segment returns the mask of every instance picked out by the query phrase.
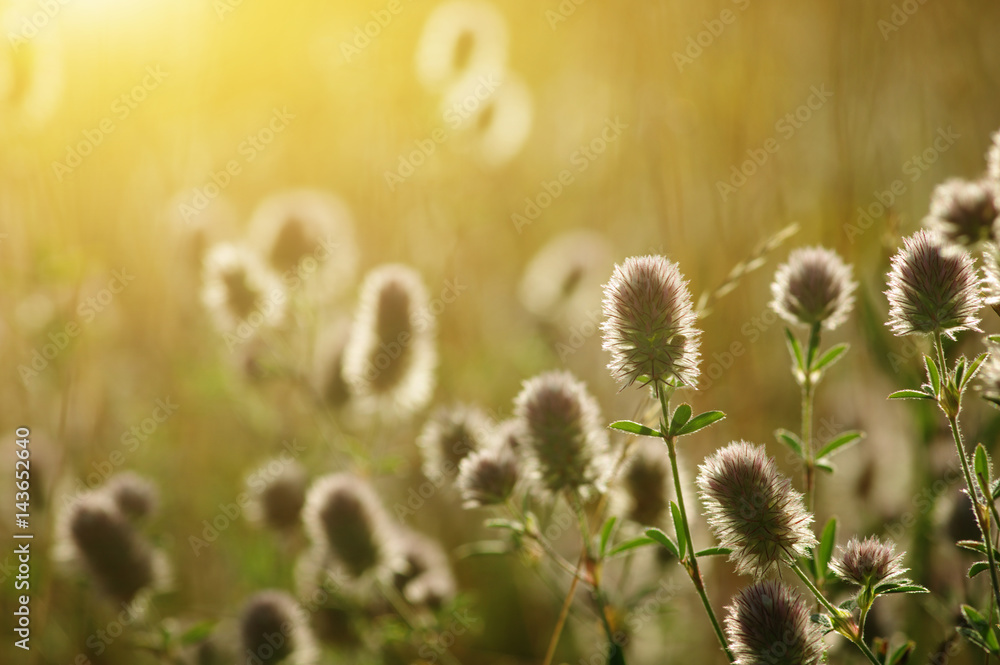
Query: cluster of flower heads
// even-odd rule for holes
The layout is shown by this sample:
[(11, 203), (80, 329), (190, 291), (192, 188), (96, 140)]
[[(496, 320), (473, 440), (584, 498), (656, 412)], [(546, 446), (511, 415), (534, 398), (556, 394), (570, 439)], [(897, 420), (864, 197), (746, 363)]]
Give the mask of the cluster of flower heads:
[(608, 436), (601, 419), (599, 406), (582, 381), (566, 371), (551, 371), (527, 380), (514, 401), (514, 418), (495, 425), (479, 408), (462, 405), (440, 410), (427, 422), (419, 438), (425, 476), (432, 479), (451, 476), (458, 470), (454, 481), (468, 508), (503, 504), (519, 488), (529, 491), (537, 490), (554, 497), (568, 494), (582, 498), (604, 490), (611, 471)]
[(533, 95), (527, 85), (507, 67), (509, 42), (506, 20), (493, 4), (479, 0), (451, 0), (436, 7), (427, 19), (416, 53), (417, 75), (426, 88), (441, 95), (441, 112), (450, 129), (461, 132), (467, 140), (462, 142), (479, 162), (488, 167), (499, 167), (513, 159), (521, 150), (531, 130), (534, 113)]
[[(984, 304), (1000, 305), (1000, 191), (1000, 179), (996, 174), (997, 140), (996, 135), (988, 156), (987, 173), (977, 180), (950, 179), (937, 187), (933, 193), (930, 212), (924, 222), (926, 228), (903, 240), (904, 245), (893, 259), (886, 293), (890, 306), (888, 325), (895, 335), (922, 334), (943, 334), (953, 338), (956, 333), (967, 330), (981, 331), (979, 313)], [(984, 277), (977, 272), (973, 251), (982, 254)]]
[[(282, 352), (308, 346), (307, 358), (288, 359), (292, 364), (309, 366), (308, 381), (318, 401), (336, 410), (350, 406), (355, 414), (370, 418), (376, 413), (403, 420), (426, 406), (433, 390), (436, 365), (435, 318), (421, 276), (412, 268), (394, 263), (373, 268), (361, 283), (359, 301), (353, 319), (344, 313), (339, 299), (354, 281), (357, 259), (351, 215), (342, 201), (326, 193), (309, 190), (291, 190), (266, 197), (252, 214), (245, 242), (220, 242), (204, 248), (202, 299), (230, 351), (242, 351), (251, 358), (262, 346), (278, 341)], [(292, 328), (312, 330), (303, 344), (290, 333)], [(200, 238), (210, 237), (199, 227)]]
[(110, 598), (117, 603), (144, 601), (150, 593), (165, 588), (169, 581), (168, 567), (163, 554), (152, 546), (139, 529), (140, 524), (155, 512), (157, 504), (157, 491), (147, 480), (133, 473), (123, 473), (111, 477), (102, 487), (67, 499), (57, 523), (58, 540), (54, 554), (57, 559), (85, 574)]

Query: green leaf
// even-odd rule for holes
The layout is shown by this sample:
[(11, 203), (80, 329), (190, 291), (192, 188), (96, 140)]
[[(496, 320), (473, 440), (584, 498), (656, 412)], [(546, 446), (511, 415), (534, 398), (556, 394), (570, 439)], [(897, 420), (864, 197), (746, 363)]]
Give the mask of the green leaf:
[(905, 594), (914, 593), (929, 593), (929, 590), (921, 585), (910, 583), (893, 586), (894, 587), (878, 595), (885, 595), (907, 593)]
[(497, 518), (493, 519), (489, 519), (484, 522), (484, 526), (488, 528), (507, 529), (518, 533), (522, 533), (525, 531), (525, 527), (523, 523), (508, 519)]
[(626, 432), (634, 435), (647, 436), (661, 438), (662, 436), (660, 432), (656, 430), (632, 421), (626, 420), (621, 420), (613, 423), (608, 426), (609, 428)]
[(930, 387), (933, 389), (934, 395), (940, 395), (941, 382), (940, 373), (933, 359), (929, 356), (925, 354), (924, 359)]
[(789, 327), (785, 327), (786, 340), (792, 360), (796, 367), (800, 370), (804, 372), (805, 368), (805, 361), (800, 342)]
[(934, 396), (919, 390), (905, 389), (894, 392), (888, 396), (888, 399), (936, 399)]
[(803, 450), (801, 441), (797, 435), (785, 429), (779, 429), (775, 431), (775, 435), (779, 442), (783, 443), (801, 458), (803, 456)]
[(683, 522), (681, 512), (679, 508), (675, 502), (671, 501), (670, 506), (672, 516), (675, 529), (675, 533), (677, 537), (677, 544), (680, 553), (684, 554), (687, 550), (686, 535), (683, 526)]
[(677, 544), (675, 544), (668, 534), (657, 528), (650, 528), (645, 531), (646, 536), (655, 541), (670, 551), (675, 557), (679, 559), (681, 558), (680, 551)]
[(967, 362), (966, 357), (961, 356), (956, 363), (954, 374), (954, 383), (956, 386), (960, 386), (964, 384), (964, 379)]
[(988, 496), (991, 495), (990, 489), (991, 477), (991, 466), (989, 456), (985, 448), (982, 443), (978, 443), (975, 450), (974, 457), (974, 471), (980, 488), (984, 495)]
[(710, 411), (699, 414), (689, 421), (674, 434), (681, 436), (691, 434), (711, 425), (725, 418), (726, 414), (721, 411)]
[(730, 548), (722, 547), (710, 547), (697, 552), (694, 556), (698, 557), (721, 556), (729, 555), (733, 552)]
[(215, 621), (206, 620), (198, 623), (190, 627), (180, 636), (179, 640), (182, 645), (191, 645), (202, 641), (211, 635), (215, 627)]
[(658, 541), (646, 536), (640, 536), (619, 544), (613, 548), (606, 554), (606, 558), (612, 558), (637, 548), (660, 543)]
[(823, 371), (827, 367), (832, 365), (838, 361), (849, 348), (849, 344), (845, 343), (841, 343), (836, 345), (824, 353), (815, 363), (811, 369), (814, 373)]
[(617, 521), (617, 517), (612, 516), (607, 519), (602, 528), (600, 534), (599, 546), (598, 551), (601, 557), (603, 557), (605, 553), (609, 539)]
[(828, 569), (828, 565), (831, 558), (836, 540), (837, 521), (835, 517), (829, 519), (822, 532), (819, 542), (814, 553), (815, 570), (817, 579), (825, 579)]
[(996, 479), (991, 486), (991, 495), (993, 500), (997, 500), (1000, 496), (1000, 479)]
[(690, 420), (692, 413), (692, 408), (687, 403), (683, 403), (677, 407), (672, 417), (669, 431), (674, 434)]
[(961, 611), (966, 621), (972, 629), (980, 633), (990, 628), (990, 624), (983, 615), (979, 613), (976, 609), (969, 605), (963, 604), (961, 607)]
[(909, 659), (915, 647), (915, 642), (909, 639), (908, 641), (896, 649), (892, 654), (887, 661), (887, 665), (904, 665)]
[(978, 647), (987, 653), (992, 653), (991, 649), (985, 638), (981, 634), (970, 628), (962, 626), (963, 627), (958, 627), (957, 632), (967, 639), (972, 644)]
[(823, 458), (843, 447), (854, 443), (864, 438), (865, 434), (863, 432), (851, 430), (840, 434), (823, 446), (816, 454), (817, 458)]
[(824, 459), (817, 459), (814, 463), (817, 468), (827, 473), (831, 473), (831, 474), (835, 471), (835, 467), (828, 460)]
[(968, 370), (965, 375), (963, 380), (960, 384), (960, 389), (964, 390), (964, 389), (973, 378), (977, 375), (986, 359), (989, 357), (989, 353), (985, 352), (975, 358), (971, 363)]
[(835, 630), (831, 619), (828, 615), (820, 613), (810, 615), (810, 621), (820, 627), (820, 631), (822, 635), (826, 635), (834, 630)]
[(985, 571), (989, 569), (989, 562), (985, 561), (981, 561), (973, 564), (970, 568), (968, 572), (968, 576), (970, 579)]
[(956, 542), (957, 547), (964, 549), (987, 555), (987, 551), (983, 542), (971, 540), (961, 540)]

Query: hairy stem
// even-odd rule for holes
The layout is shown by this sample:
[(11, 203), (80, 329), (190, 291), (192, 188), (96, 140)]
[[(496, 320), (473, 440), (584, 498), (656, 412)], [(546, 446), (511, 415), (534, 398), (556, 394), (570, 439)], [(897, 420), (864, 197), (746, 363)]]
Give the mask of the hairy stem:
[(820, 324), (816, 323), (811, 328), (807, 349), (805, 375), (801, 387), (802, 414), (801, 439), (805, 456), (804, 483), (807, 509), (810, 513), (814, 512), (815, 498), (815, 483), (816, 471), (812, 437), (813, 407), (815, 388), (812, 379), (812, 368), (820, 341)]
[[(681, 552), (681, 563), (687, 571), (701, 599), (703, 605), (718, 639), (730, 662), (735, 662), (736, 658), (729, 646), (724, 633), (707, 595), (696, 555), (680, 481), (674, 437), (664, 430), (663, 437), (668, 449), (678, 507), (681, 517), (681, 525), (675, 525), (676, 528), (683, 530), (687, 546), (687, 553)], [(660, 402), (663, 424), (663, 429), (669, 428), (670, 418), (668, 398), (662, 386), (657, 386), (656, 392)]]
[[(838, 617), (843, 616), (844, 612), (836, 608), (827, 600), (820, 590), (811, 582), (809, 578), (794, 561), (788, 561), (787, 564), (805, 584), (821, 605), (830, 613), (832, 618), (836, 621)], [(848, 638), (857, 646), (873, 665), (880, 665), (879, 661), (864, 641), (863, 634), (860, 627), (856, 636)]]

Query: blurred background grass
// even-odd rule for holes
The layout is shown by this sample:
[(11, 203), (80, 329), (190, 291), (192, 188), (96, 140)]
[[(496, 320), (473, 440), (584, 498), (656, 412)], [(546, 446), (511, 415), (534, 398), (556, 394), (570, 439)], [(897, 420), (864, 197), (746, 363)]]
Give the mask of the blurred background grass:
[[(177, 253), (179, 205), (235, 158), (243, 169), (203, 213), (241, 229), (262, 197), (286, 188), (311, 187), (338, 194), (353, 211), (361, 270), (392, 260), (418, 268), (434, 298), (450, 279), (468, 287), (439, 317), (437, 402), (475, 400), (502, 417), (524, 378), (553, 367), (567, 367), (589, 382), (608, 418), (633, 416), (645, 397), (635, 390), (617, 394), (596, 334), (566, 325), (542, 332), (517, 297), (519, 278), (535, 251), (564, 231), (587, 228), (606, 234), (615, 262), (635, 253), (661, 252), (680, 263), (696, 294), (717, 287), (753, 247), (793, 221), (801, 229), (705, 318), (704, 357), (725, 371), (691, 399), (696, 408), (720, 408), (730, 417), (682, 450), (689, 473), (708, 451), (736, 437), (765, 443), (782, 460), (771, 434), (776, 427), (798, 428), (798, 398), (788, 372), (781, 326), (765, 314), (772, 270), (792, 245), (824, 243), (854, 262), (861, 293), (857, 316), (835, 335), (855, 347), (820, 391), (817, 417), (869, 431), (868, 440), (845, 456), (838, 476), (822, 478), (819, 520), (838, 514), (846, 533), (883, 531), (908, 512), (919, 514), (917, 478), (933, 478), (950, 458), (947, 441), (938, 445), (935, 415), (883, 400), (889, 390), (916, 382), (916, 360), (891, 363), (907, 346), (884, 335), (883, 274), (900, 235), (911, 233), (925, 214), (932, 187), (947, 177), (980, 174), (990, 133), (1000, 127), (1000, 6), (997, 2), (923, 3), (897, 30), (885, 31), (899, 3), (697, 3), (497, 3), (510, 31), (509, 67), (526, 82), (534, 101), (528, 140), (511, 160), (495, 168), (475, 161), (450, 137), (406, 181), (389, 188), (384, 174), (445, 123), (437, 95), (419, 84), (413, 59), (431, 3), (409, 2), (348, 62), (342, 49), (386, 2), (241, 3), (145, 0), (0, 3), (10, 13), (0, 72), (16, 72), (0, 125), (0, 322), (2, 427), (11, 456), (14, 427), (30, 426), (43, 496), (34, 498), (33, 651), (28, 655), (0, 645), (5, 662), (69, 663), (81, 652), (93, 662), (140, 662), (133, 651), (119, 643), (98, 657), (82, 643), (112, 611), (47, 560), (55, 487), (84, 477), (122, 445), (121, 434), (148, 417), (160, 397), (180, 406), (120, 467), (146, 473), (162, 488), (163, 508), (149, 531), (172, 560), (175, 590), (159, 605), (160, 614), (195, 618), (232, 616), (252, 589), (291, 585), (289, 547), (239, 521), (196, 556), (187, 540), (241, 491), (244, 476), (293, 438), (306, 443), (310, 472), (360, 467), (372, 475), (390, 507), (423, 481), (413, 440), (420, 421), (379, 432), (378, 460), (337, 451), (362, 449), (371, 440), (341, 432), (306, 399), (280, 382), (256, 385), (239, 372), (200, 309), (197, 271)], [(456, 561), (455, 570), (482, 623), (460, 652), (471, 662), (539, 662), (560, 603), (516, 561)], [(952, 545), (931, 546), (948, 527), (946, 506), (959, 498), (952, 483), (922, 536), (935, 598), (893, 609), (880, 625), (918, 637), (921, 655), (945, 639), (963, 590), (962, 570)], [(678, 584), (678, 592), (641, 634), (635, 661), (721, 662), (692, 592)], [(79, 302), (105, 287), (116, 269), (135, 277), (38, 376), (24, 381), (18, 368), (70, 322), (80, 323)], [(626, 128), (533, 222), (518, 229), (512, 218), (564, 169), (573, 169), (572, 154), (615, 118)], [(435, 496), (408, 521), (454, 547), (481, 536), (478, 516), (462, 512), (454, 496)], [(717, 185), (771, 137), (780, 146), (742, 187), (723, 198)], [(245, 162), (240, 144), (267, 124), (277, 107), (295, 116), (253, 162)], [(906, 189), (866, 231), (852, 236), (848, 225), (898, 178)], [(571, 622), (559, 657), (573, 663), (591, 653), (594, 628), (586, 618)], [(53, 166), (107, 117), (115, 127), (70, 174)], [(833, 93), (790, 137), (775, 125), (807, 101), (815, 86)], [(942, 128), (959, 137), (912, 181), (906, 162), (930, 147)], [(150, 67), (167, 74), (124, 118), (115, 101), (141, 83)], [(710, 570), (712, 598), (720, 608), (740, 583), (723, 563)], [(966, 420), (990, 445), (997, 426), (991, 413), (975, 404)], [(57, 8), (34, 37), (18, 42), (23, 20), (54, 4)], [(679, 66), (677, 58), (701, 32), (702, 53)], [(725, 9), (736, 18), (716, 36), (704, 33)], [(11, 578), (4, 572), (3, 609), (14, 607)], [(736, 341), (746, 349), (730, 363), (723, 355)], [(342, 305), (350, 313), (356, 287)], [(558, 342), (580, 348), (560, 354)]]

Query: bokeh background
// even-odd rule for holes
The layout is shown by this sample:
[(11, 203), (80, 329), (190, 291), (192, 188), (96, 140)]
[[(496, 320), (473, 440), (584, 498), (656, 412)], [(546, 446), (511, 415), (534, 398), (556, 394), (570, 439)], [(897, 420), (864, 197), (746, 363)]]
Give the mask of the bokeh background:
[[(772, 436), (777, 427), (798, 428), (798, 394), (789, 371), (781, 324), (767, 309), (772, 271), (795, 245), (824, 243), (853, 263), (860, 286), (855, 315), (830, 338), (853, 345), (818, 393), (817, 430), (863, 429), (869, 437), (840, 458), (837, 475), (821, 477), (818, 521), (838, 515), (842, 534), (889, 534), (911, 553), (906, 563), (933, 594), (883, 603), (876, 625), (885, 636), (907, 633), (919, 641), (915, 662), (923, 662), (952, 636), (959, 602), (984, 599), (985, 582), (964, 579), (968, 562), (951, 543), (969, 530), (958, 483), (941, 483), (954, 452), (934, 410), (884, 400), (889, 391), (918, 384), (920, 347), (885, 333), (884, 273), (901, 236), (917, 229), (936, 183), (981, 174), (990, 134), (1000, 128), (1000, 5), (995, 2), (647, 2), (495, 2), (499, 24), (445, 15), (507, 45), (496, 90), (471, 103), (470, 120), (455, 128), (449, 100), (475, 100), (475, 88), (428, 80), (417, 64), (448, 37), (427, 32), (436, 2), (241, 2), (237, 0), (39, 0), (3, 3), (5, 39), (0, 46), (0, 429), (4, 453), (3, 536), (12, 529), (14, 429), (31, 427), (33, 452), (32, 651), (20, 652), (6, 630), (0, 660), (21, 663), (155, 663), (125, 637), (98, 651), (86, 641), (115, 617), (116, 608), (51, 558), (59, 499), (120, 452), (114, 471), (138, 471), (159, 486), (161, 509), (143, 531), (169, 558), (174, 580), (154, 611), (182, 623), (233, 620), (246, 596), (259, 588), (291, 588), (302, 536), (277, 537), (240, 517), (197, 553), (188, 540), (243, 490), (245, 477), (295, 439), (311, 477), (346, 468), (368, 476), (390, 508), (424, 482), (415, 440), (428, 411), (392, 424), (358, 424), (321, 405), (288, 374), (262, 372), (244, 352), (227, 348), (201, 301), (201, 249), (207, 241), (240, 239), (263, 199), (292, 188), (336, 195), (349, 213), (355, 266), (329, 288), (339, 295), (257, 348), (265, 366), (278, 351), (304, 376), (313, 370), (312, 340), (285, 343), (323, 317), (352, 317), (363, 273), (385, 262), (404, 262), (419, 271), (432, 299), (457, 291), (439, 310), (436, 342), (439, 358), (432, 403), (477, 402), (498, 420), (507, 416), (522, 381), (548, 368), (568, 368), (588, 383), (608, 421), (644, 413), (648, 396), (613, 384), (595, 327), (600, 287), (616, 262), (632, 254), (662, 253), (679, 262), (696, 295), (713, 292), (765, 242), (793, 223), (799, 230), (763, 255), (702, 321), (705, 383), (688, 397), (696, 410), (723, 409), (728, 419), (688, 441), (680, 454), (691, 478), (704, 455), (735, 438), (765, 443), (789, 474), (795, 471)], [(441, 490), (402, 520), (444, 543), (474, 626), (451, 650), (462, 663), (541, 663), (567, 585), (550, 588), (518, 557), (459, 558), (455, 549), (492, 535), (452, 491)], [(632, 579), (671, 585), (667, 601), (651, 605), (630, 649), (630, 662), (724, 662), (683, 572), (648, 553), (638, 557)], [(600, 662), (600, 629), (578, 598), (555, 662)], [(564, 232), (593, 231), (589, 250), (570, 244), (524, 283), (533, 256)], [(996, 412), (975, 402), (964, 415), (969, 438), (995, 448)], [(719, 609), (743, 583), (722, 559), (707, 566), (710, 594)], [(121, 437), (150, 416), (160, 399), (178, 408), (134, 449)], [(578, 298), (559, 308), (532, 298), (566, 277), (577, 269)], [(0, 550), (4, 626), (15, 606), (10, 545)], [(34, 353), (76, 324), (64, 348), (29, 373)], [(380, 653), (326, 652), (324, 662), (382, 662)], [(124, 288), (107, 298), (115, 273), (131, 276)], [(969, 647), (960, 643), (951, 662), (973, 662)], [(857, 661), (842, 644), (830, 660)], [(700, 544), (710, 538), (698, 518)]]

